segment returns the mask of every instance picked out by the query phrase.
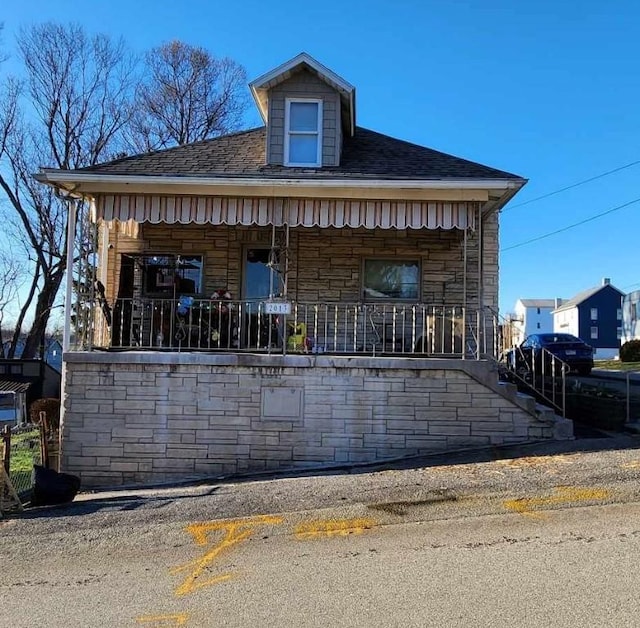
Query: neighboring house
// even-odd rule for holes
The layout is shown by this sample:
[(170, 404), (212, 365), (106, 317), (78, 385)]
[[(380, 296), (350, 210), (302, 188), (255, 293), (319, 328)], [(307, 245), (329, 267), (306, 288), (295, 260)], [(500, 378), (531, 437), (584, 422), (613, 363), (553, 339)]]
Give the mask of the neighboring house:
[(60, 398), (61, 386), (61, 373), (44, 362), (36, 359), (6, 359), (0, 358), (0, 393), (5, 411), (18, 423), (22, 423), (28, 420), (28, 412), (30, 404), (37, 399), (46, 398)]
[[(47, 337), (45, 340), (44, 359), (47, 364), (59, 372), (62, 370), (62, 345), (60, 341), (53, 337)], [(21, 358), (24, 347), (24, 341), (21, 337), (17, 343), (14, 358)], [(4, 355), (7, 355), (10, 344), (7, 340), (4, 344)], [(40, 359), (39, 351), (35, 358), (36, 359)]]
[(515, 305), (514, 311), (515, 315), (511, 319), (513, 330), (513, 339), (514, 345), (520, 345), (528, 335), (535, 333), (553, 332), (553, 320), (552, 311), (561, 305), (563, 299), (518, 299)]
[(592, 346), (595, 350), (594, 357), (598, 359), (608, 359), (618, 357), (622, 332), (622, 300), (625, 294), (613, 286), (608, 278), (604, 278), (600, 285), (580, 293), (572, 298), (563, 302), (560, 306), (553, 311), (554, 326), (553, 331), (573, 334)]
[(85, 485), (154, 481), (215, 474), (372, 461), (412, 454), (560, 436), (570, 427), (552, 414), (542, 416), (510, 386), (499, 385), (495, 360), (498, 293), (498, 212), (526, 182), (520, 177), (356, 126), (355, 87), (304, 53), (249, 84), (265, 127), (148, 154), (138, 155), (74, 171), (44, 170), (36, 177), (69, 197), (70, 226), (77, 210), (84, 229), (97, 219), (99, 265), (95, 282), (85, 275), (85, 286), (94, 286), (94, 300), (79, 300), (67, 309), (65, 342), (75, 341), (64, 354), (63, 469), (81, 475)]
[(623, 343), (632, 340), (640, 340), (640, 289), (627, 294), (623, 299), (622, 306), (622, 335), (621, 342)]

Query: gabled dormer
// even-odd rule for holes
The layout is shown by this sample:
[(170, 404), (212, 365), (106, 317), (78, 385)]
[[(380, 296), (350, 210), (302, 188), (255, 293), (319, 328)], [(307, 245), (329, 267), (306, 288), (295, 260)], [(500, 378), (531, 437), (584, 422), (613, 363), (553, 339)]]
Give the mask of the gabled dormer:
[(301, 54), (250, 83), (250, 88), (266, 127), (266, 165), (312, 168), (340, 165), (343, 136), (353, 136), (355, 129), (355, 87), (305, 53)]

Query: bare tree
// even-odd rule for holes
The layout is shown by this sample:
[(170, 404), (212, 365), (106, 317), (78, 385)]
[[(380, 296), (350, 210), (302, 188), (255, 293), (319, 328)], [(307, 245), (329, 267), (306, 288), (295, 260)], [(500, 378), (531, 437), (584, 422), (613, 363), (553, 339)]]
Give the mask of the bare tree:
[(0, 108), (0, 186), (21, 228), (21, 237), (31, 256), (31, 285), (18, 317), (13, 349), (29, 311), (33, 309), (33, 321), (28, 332), (23, 352), (23, 357), (34, 357), (40, 345), (66, 269), (66, 237), (68, 214), (63, 202), (49, 189), (39, 184), (30, 176), (42, 166), (72, 169), (92, 165), (121, 150), (122, 134), (131, 117), (131, 103), (135, 66), (122, 41), (114, 41), (103, 35), (89, 37), (80, 26), (46, 23), (21, 31), (18, 40), (18, 48), (25, 70), (25, 80), (8, 79)]
[(246, 85), (246, 74), (243, 67), (229, 58), (217, 58), (203, 48), (191, 46), (178, 40), (162, 45), (148, 52), (145, 58), (145, 70), (136, 97), (136, 111), (131, 128), (130, 143), (136, 151), (147, 151), (194, 142), (224, 134), (241, 128), (243, 116), (247, 108)]
[(0, 284), (0, 356), (5, 358), (5, 328), (12, 325), (7, 325), (7, 318), (11, 319), (18, 306), (18, 301), (19, 291), (24, 281), (26, 270), (17, 258), (12, 255), (5, 249), (0, 252), (0, 277), (2, 277)]

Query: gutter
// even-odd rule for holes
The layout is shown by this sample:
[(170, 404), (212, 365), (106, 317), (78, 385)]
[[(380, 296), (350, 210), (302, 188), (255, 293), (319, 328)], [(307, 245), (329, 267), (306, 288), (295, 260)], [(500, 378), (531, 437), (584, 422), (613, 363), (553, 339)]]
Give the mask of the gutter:
[(337, 179), (225, 177), (204, 177), (149, 175), (110, 175), (89, 173), (85, 174), (69, 171), (45, 170), (33, 176), (38, 182), (52, 185), (59, 184), (61, 188), (66, 184), (103, 183), (156, 185), (199, 186), (241, 186), (251, 188), (284, 188), (294, 186), (302, 188), (309, 187), (344, 187), (368, 189), (372, 188), (389, 189), (459, 189), (512, 190), (515, 194), (527, 181), (523, 179), (467, 179), (453, 180), (400, 179), (396, 180), (382, 179), (353, 179), (349, 178)]

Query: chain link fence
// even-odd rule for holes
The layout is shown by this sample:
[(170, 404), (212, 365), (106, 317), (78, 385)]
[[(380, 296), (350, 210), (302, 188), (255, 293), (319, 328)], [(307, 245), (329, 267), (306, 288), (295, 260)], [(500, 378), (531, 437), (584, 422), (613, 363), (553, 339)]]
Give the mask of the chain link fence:
[(28, 425), (11, 429), (7, 427), (2, 431), (2, 442), (3, 446), (2, 461), (12, 484), (22, 501), (27, 500), (33, 488), (34, 476), (34, 465), (42, 465), (41, 429), (37, 426)]

